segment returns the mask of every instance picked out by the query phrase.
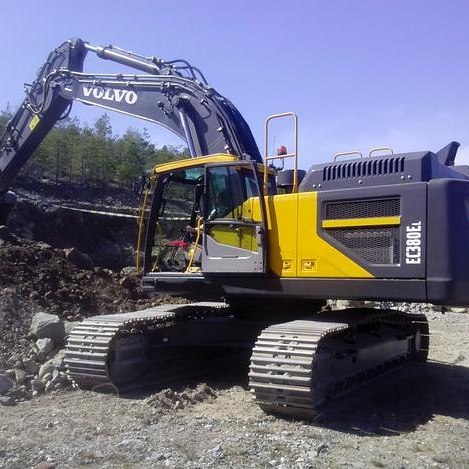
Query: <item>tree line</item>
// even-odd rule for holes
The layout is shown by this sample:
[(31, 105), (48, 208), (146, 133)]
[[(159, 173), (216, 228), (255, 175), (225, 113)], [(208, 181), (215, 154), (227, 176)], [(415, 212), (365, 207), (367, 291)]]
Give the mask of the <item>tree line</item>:
[[(45, 178), (57, 181), (66, 181), (82, 185), (100, 187), (111, 185), (130, 188), (151, 170), (154, 165), (177, 159), (188, 158), (187, 148), (163, 145), (160, 149), (150, 141), (150, 136), (146, 129), (140, 130), (129, 127), (122, 136), (114, 135), (109, 116), (104, 114), (90, 126), (82, 126), (77, 118), (68, 117), (58, 122), (36, 150), (31, 158), (22, 170), (22, 174), (38, 178)], [(9, 108), (0, 112), (0, 137), (13, 114)]]

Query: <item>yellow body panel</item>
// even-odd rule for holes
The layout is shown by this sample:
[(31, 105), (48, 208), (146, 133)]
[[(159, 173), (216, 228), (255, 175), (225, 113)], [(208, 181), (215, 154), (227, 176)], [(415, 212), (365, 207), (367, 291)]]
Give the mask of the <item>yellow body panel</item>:
[(298, 193), (298, 210), (299, 214), (297, 227), (298, 231), (297, 243), (298, 245), (298, 252), (297, 265), (299, 277), (332, 277), (355, 278), (373, 278), (371, 274), (344, 254), (318, 236), (317, 229), (318, 211), (317, 192)]
[(219, 243), (252, 251), (257, 252), (258, 250), (256, 235), (254, 226), (239, 226), (235, 228), (224, 225), (215, 225), (210, 228), (210, 236)]
[(297, 253), (297, 225), (298, 221), (297, 194), (283, 194), (265, 198), (266, 204), (268, 251), (268, 268), (280, 277), (297, 277), (296, 263)]
[(335, 228), (358, 227), (388, 226), (393, 226), (400, 225), (400, 216), (391, 216), (387, 217), (372, 217), (364, 218), (348, 219), (322, 220), (322, 228)]
[[(153, 171), (153, 176), (167, 172), (182, 170), (209, 164), (234, 162), (241, 160), (237, 157), (229, 154), (219, 153), (218, 154), (173, 161), (154, 166)], [(265, 170), (265, 166), (260, 165), (258, 168), (261, 174), (263, 174)], [(273, 169), (268, 168), (268, 174), (274, 175), (275, 173)]]
[[(268, 253), (268, 267), (275, 274), (281, 277), (363, 278), (370, 278), (374, 277), (369, 272), (320, 237), (317, 232), (318, 214), (317, 192), (288, 194), (266, 197)], [(260, 213), (259, 200), (254, 198), (253, 205), (254, 219), (260, 220)]]
[[(210, 229), (210, 235), (219, 243), (228, 245), (256, 252), (258, 252), (258, 246), (255, 226), (250, 226), (218, 224), (214, 223)], [(253, 221), (253, 210), (254, 198), (250, 198), (241, 205), (237, 207), (231, 212), (227, 214), (223, 217), (223, 220), (244, 221)]]

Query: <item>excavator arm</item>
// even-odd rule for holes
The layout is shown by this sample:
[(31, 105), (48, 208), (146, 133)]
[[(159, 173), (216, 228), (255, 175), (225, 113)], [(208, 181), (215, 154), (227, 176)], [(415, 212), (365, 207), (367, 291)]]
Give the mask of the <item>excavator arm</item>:
[[(98, 47), (77, 38), (64, 43), (50, 54), (33, 84), (27, 87), (26, 98), (8, 125), (0, 141), (0, 205), (11, 205), (11, 193), (7, 192), (14, 178), (57, 121), (67, 114), (74, 100), (140, 118), (163, 126), (172, 131), (186, 141), (192, 158), (215, 153), (227, 153), (243, 159), (252, 159), (261, 163), (262, 159), (252, 134), (246, 122), (234, 105), (208, 85), (202, 73), (186, 61), (180, 60), (166, 62), (158, 58), (141, 56), (112, 46)], [(130, 67), (145, 74), (92, 74), (83, 72), (83, 63), (88, 52), (95, 53), (98, 57)]]
[(63, 116), (70, 104), (70, 100), (59, 95), (51, 86), (50, 76), (60, 69), (66, 69), (81, 72), (86, 52), (83, 41), (78, 39), (66, 42), (50, 53), (46, 61), (39, 71), (36, 79), (32, 85), (26, 85), (26, 97), (16, 113), (8, 124), (4, 133), (0, 140), (0, 193), (6, 193), (14, 178), (57, 121)]

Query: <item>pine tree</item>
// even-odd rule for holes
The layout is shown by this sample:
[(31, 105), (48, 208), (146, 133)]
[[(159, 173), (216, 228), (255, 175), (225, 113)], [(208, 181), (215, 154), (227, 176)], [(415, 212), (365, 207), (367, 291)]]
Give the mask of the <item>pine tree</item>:
[[(82, 126), (77, 118), (66, 118), (58, 122), (45, 138), (23, 170), (23, 174), (27, 174), (34, 177), (45, 177), (53, 180), (75, 182), (81, 184), (100, 186), (110, 184), (131, 187), (139, 183), (143, 177), (150, 172), (154, 165), (174, 160), (188, 157), (187, 149), (169, 146), (158, 148), (152, 143), (147, 129), (139, 130), (129, 128), (122, 137), (114, 136), (108, 114), (104, 114), (93, 123), (92, 127)], [(13, 115), (8, 106), (6, 110), (0, 111), (0, 136)]]

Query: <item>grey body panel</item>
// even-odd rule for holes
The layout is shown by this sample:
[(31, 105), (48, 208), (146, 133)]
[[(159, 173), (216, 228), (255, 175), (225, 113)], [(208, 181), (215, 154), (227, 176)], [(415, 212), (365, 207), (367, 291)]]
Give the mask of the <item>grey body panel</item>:
[[(257, 252), (252, 251), (224, 244), (219, 243), (210, 236), (204, 233), (203, 239), (202, 260), (202, 268), (205, 273), (211, 273), (254, 272), (262, 273), (264, 270), (263, 250), (261, 249)], [(234, 223), (231, 229), (236, 230)], [(255, 227), (259, 230), (259, 226)]]
[(363, 187), (370, 187), (379, 185), (406, 184), (417, 182), (425, 182), (438, 178), (450, 178), (467, 179), (467, 170), (463, 167), (443, 165), (437, 153), (428, 152), (414, 152), (381, 157), (363, 158), (337, 161), (324, 164), (314, 165), (308, 172), (299, 187), (299, 192), (317, 191)]
[(428, 185), (428, 204), (431, 208), (428, 212), (427, 244), (430, 254), (427, 260), (427, 278), (428, 302), (469, 305), (469, 185), (468, 181), (442, 179), (431, 181)]

